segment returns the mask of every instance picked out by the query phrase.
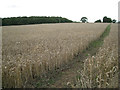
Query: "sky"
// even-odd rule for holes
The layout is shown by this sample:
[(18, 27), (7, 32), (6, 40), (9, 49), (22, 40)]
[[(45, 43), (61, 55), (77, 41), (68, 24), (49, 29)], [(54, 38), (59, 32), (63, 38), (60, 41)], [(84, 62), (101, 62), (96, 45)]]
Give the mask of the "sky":
[(87, 17), (88, 18), (88, 22), (93, 22), (99, 19), (101, 19), (102, 20), (104, 16), (110, 17), (110, 18), (118, 20), (118, 3), (120, 0), (1, 0), (0, 7), (0, 12), (1, 10), (0, 17), (9, 17), (26, 16), (59, 16), (67, 18), (74, 21), (81, 21), (79, 20), (83, 17)]

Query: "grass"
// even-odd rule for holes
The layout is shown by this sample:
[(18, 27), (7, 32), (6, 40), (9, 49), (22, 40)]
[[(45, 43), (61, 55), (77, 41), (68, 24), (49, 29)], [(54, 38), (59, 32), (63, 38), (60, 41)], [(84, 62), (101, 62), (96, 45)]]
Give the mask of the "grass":
[(108, 36), (110, 31), (111, 25), (108, 25), (105, 30), (99, 38), (91, 42), (90, 43), (87, 48), (83, 51), (84, 54), (86, 50), (90, 50), (89, 51), (93, 49), (94, 48), (95, 48), (99, 47), (103, 45), (104, 41), (103, 41), (106, 36)]

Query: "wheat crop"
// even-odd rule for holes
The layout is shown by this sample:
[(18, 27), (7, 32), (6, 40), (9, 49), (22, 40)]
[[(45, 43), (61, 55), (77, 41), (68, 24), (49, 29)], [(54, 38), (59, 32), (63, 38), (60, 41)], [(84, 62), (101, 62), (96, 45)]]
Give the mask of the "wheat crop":
[(113, 24), (112, 23), (110, 32), (109, 36), (108, 36), (104, 39), (104, 43), (103, 46), (99, 48), (99, 50), (95, 56), (90, 56), (89, 54), (89, 56), (84, 62), (84, 69), (79, 72), (80, 78), (78, 78), (77, 83), (77, 87), (86, 88), (96, 88), (94, 87), (101, 88), (118, 88), (118, 28), (117, 24)]
[[(90, 42), (100, 37), (100, 36), (104, 31), (108, 24), (87, 24), (74, 23), (70, 24), (51, 24), (35, 25), (7, 26), (3, 27), (2, 33), (3, 35), (2, 39), (3, 43), (2, 48), (2, 63), (3, 72), (2, 70), (3, 87), (7, 88), (16, 87), (14, 88), (22, 87), (26, 87), (26, 84), (30, 82), (37, 77), (40, 77), (41, 75), (46, 73), (51, 70), (55, 70), (62, 67), (73, 59), (74, 55), (78, 54), (78, 52), (82, 52), (88, 45)], [(115, 48), (116, 44), (114, 44)], [(107, 39), (106, 42), (108, 42)]]

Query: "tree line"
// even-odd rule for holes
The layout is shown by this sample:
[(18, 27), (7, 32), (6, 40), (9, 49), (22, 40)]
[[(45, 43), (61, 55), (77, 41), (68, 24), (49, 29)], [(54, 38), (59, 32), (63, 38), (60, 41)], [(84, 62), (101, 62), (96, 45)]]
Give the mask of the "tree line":
[(2, 26), (15, 25), (23, 25), (34, 24), (38, 24), (51, 23), (68, 23), (73, 22), (73, 21), (66, 18), (58, 17), (52, 17), (40, 16), (42, 17), (38, 16), (33, 16), (29, 17), (23, 16), (25, 17), (14, 17), (6, 18), (2, 18)]
[[(111, 20), (113, 19), (107, 17), (106, 15), (104, 18), (103, 16), (103, 21), (99, 20), (101, 19), (95, 21), (94, 23), (116, 23), (116, 20), (115, 19)], [(88, 23), (88, 18), (86, 17), (82, 17), (80, 21), (82, 21), (82, 23)]]
[[(103, 23), (116, 23), (116, 20), (115, 19), (111, 20), (113, 19), (107, 17), (106, 15), (105, 17), (103, 17)], [(99, 18), (99, 20), (96, 20), (95, 23), (102, 23), (102, 22)]]
[[(54, 17), (40, 16), (33, 16), (29, 17), (25, 16), (23, 17), (14, 17), (2, 18), (2, 26), (17, 25), (23, 25), (34, 24), (38, 24), (53, 23), (72, 23), (73, 21), (66, 18), (60, 17)], [(103, 16), (103, 21), (99, 20), (101, 19), (95, 21), (94, 23), (116, 23), (116, 20), (115, 19), (111, 20), (113, 19), (107, 17), (106, 15), (104, 18)], [(82, 23), (88, 23), (88, 18), (86, 17), (82, 17), (80, 21), (82, 21)], [(75, 23), (77, 23), (76, 21)]]

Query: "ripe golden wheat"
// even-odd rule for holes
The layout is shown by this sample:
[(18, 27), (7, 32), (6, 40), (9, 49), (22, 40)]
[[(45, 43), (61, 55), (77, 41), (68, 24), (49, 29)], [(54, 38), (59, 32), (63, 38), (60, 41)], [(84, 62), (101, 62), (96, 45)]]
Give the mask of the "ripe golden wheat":
[(2, 71), (3, 87), (26, 87), (26, 84), (30, 82), (37, 77), (39, 77), (43, 74), (50, 70), (54, 70), (61, 67), (71, 61), (74, 56), (75, 55), (79, 52), (81, 52), (87, 47), (90, 42), (100, 37), (100, 36), (104, 31), (108, 24), (81, 24), (74, 23), (70, 24), (57, 24), (29, 25), (23, 26), (7, 26), (3, 27), (3, 42), (2, 53), (3, 59), (2, 57), (3, 63), (2, 67), (3, 69)]
[(102, 88), (118, 88), (118, 31), (117, 27), (118, 28), (117, 24), (112, 24), (111, 26), (110, 35), (105, 38), (103, 46), (99, 48), (99, 50), (95, 56), (90, 56), (89, 54), (89, 56), (84, 62), (84, 69), (79, 72), (80, 78), (78, 78), (77, 82), (77, 86), (75, 87), (88, 88), (95, 88), (93, 87)]

